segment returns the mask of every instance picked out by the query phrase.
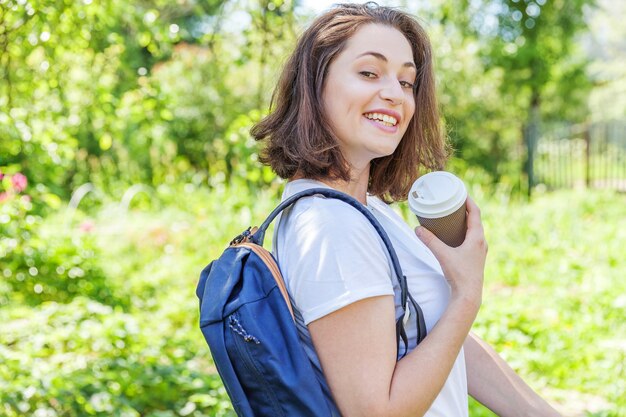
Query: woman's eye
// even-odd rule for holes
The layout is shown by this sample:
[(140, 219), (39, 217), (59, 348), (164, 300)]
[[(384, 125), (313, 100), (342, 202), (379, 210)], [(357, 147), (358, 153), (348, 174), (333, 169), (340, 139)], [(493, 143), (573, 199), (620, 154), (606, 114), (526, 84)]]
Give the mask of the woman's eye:
[(401, 84), (403, 88), (408, 88), (412, 89), (413, 88), (415, 84), (411, 83), (407, 81), (400, 81), (400, 85)]
[(358, 73), (366, 78), (375, 78), (376, 76), (376, 74), (372, 72), (368, 71), (362, 71)]

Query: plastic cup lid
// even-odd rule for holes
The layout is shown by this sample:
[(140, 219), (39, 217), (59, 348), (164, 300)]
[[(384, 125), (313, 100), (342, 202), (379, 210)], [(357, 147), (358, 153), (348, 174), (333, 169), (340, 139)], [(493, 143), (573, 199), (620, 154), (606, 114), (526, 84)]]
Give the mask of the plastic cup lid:
[(428, 218), (437, 218), (446, 216), (453, 213), (463, 205), (467, 197), (467, 191), (463, 181), (451, 173), (443, 171), (435, 171), (424, 175), (417, 179), (411, 188), (408, 198), (409, 207), (413, 213), (421, 217)]

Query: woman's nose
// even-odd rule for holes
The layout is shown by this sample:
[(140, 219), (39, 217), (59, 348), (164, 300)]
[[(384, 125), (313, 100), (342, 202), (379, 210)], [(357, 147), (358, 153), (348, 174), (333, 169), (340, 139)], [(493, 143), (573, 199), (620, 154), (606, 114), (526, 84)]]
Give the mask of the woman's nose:
[(396, 80), (388, 80), (385, 84), (381, 89), (379, 94), (382, 99), (390, 102), (395, 105), (399, 105), (403, 103), (404, 99), (404, 92), (400, 83)]

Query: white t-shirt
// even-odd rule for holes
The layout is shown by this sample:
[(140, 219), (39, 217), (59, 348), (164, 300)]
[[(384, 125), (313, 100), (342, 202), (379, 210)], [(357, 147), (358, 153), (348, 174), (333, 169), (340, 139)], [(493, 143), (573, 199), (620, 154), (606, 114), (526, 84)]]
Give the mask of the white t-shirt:
[[(354, 208), (340, 200), (327, 198), (320, 195), (301, 199), (290, 208), (285, 210), (276, 221), (273, 243), (273, 253), (279, 264), (296, 311), (296, 320), (302, 343), (317, 372), (321, 375), (321, 368), (306, 325), (355, 301), (379, 295), (394, 295), (394, 288), (398, 288), (389, 256), (381, 238), (366, 218)], [(450, 290), (438, 262), (430, 250), (415, 236), (414, 232), (395, 211), (377, 197), (367, 195), (367, 206), (385, 230), (394, 247), (407, 282), (409, 291), (423, 311), (427, 329), (429, 333), (445, 310), (449, 301)], [(467, 381), (464, 354), (462, 349), (441, 391), (425, 416), (430, 417), (468, 417)], [(314, 187), (331, 188), (321, 182), (305, 179), (288, 182), (283, 193), (283, 200), (296, 193)], [(416, 347), (417, 327), (413, 316), (404, 325), (409, 341), (409, 351)], [(398, 292), (396, 290), (396, 317), (401, 313)]]

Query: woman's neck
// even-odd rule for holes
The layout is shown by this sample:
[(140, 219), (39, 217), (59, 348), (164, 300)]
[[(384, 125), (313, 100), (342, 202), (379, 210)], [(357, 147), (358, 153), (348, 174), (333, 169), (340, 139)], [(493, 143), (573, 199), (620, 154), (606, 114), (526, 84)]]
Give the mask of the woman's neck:
[(361, 180), (352, 180), (348, 182), (339, 180), (332, 181), (324, 180), (320, 180), (323, 182), (333, 188), (337, 190), (345, 193), (353, 197), (363, 204), (365, 205), (367, 204), (366, 199), (368, 186), (367, 177), (365, 181)]
[[(334, 180), (323, 178), (317, 180), (337, 190), (345, 193), (353, 197), (363, 204), (367, 204), (366, 198), (367, 194), (369, 179), (369, 163), (366, 167), (358, 172), (354, 169), (350, 170), (351, 179), (350, 181)], [(295, 175), (291, 180), (306, 178), (305, 176)]]

